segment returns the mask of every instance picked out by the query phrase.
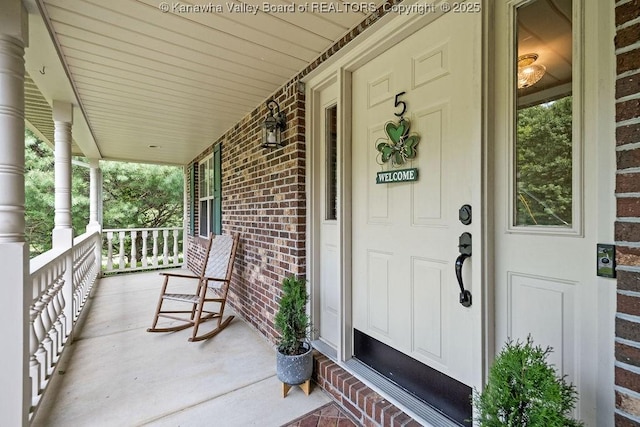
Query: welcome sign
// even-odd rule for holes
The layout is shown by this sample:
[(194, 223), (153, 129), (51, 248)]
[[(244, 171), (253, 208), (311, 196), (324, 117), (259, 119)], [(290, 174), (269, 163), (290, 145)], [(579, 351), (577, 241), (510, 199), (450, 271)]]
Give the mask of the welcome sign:
[(410, 169), (406, 169), (389, 171), (377, 172), (376, 180), (376, 184), (383, 184), (390, 183), (403, 182), (416, 181), (418, 178), (418, 168), (412, 168)]

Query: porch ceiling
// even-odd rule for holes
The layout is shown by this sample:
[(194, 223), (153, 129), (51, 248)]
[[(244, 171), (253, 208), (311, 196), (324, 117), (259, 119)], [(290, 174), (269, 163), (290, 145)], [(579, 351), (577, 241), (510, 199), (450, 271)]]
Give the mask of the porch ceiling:
[[(25, 75), (25, 85), (24, 89), (25, 99), (25, 119), (27, 127), (31, 129), (40, 138), (50, 143), (54, 140), (54, 126), (51, 107), (29, 75)], [(72, 147), (72, 152), (77, 155), (82, 155), (82, 151), (73, 140)]]
[[(48, 31), (30, 31), (31, 40), (27, 52), (27, 69), (48, 102), (57, 99), (53, 84), (47, 81), (52, 73), (65, 73), (74, 98), (72, 102), (80, 107), (74, 120), (86, 120), (88, 132), (83, 133), (84, 141), (73, 135), (87, 156), (141, 162), (186, 164), (227, 130), (269, 97), (276, 90), (352, 28), (364, 19), (365, 13), (347, 9), (345, 2), (333, 2), (341, 12), (285, 12), (265, 11), (262, 0), (235, 0), (194, 3), (152, 0), (30, 0), (30, 27), (44, 26)], [(45, 58), (28, 51), (41, 49), (38, 38), (46, 35), (53, 39), (63, 66), (48, 66), (45, 74), (33, 72), (46, 66)], [(271, 6), (296, 7), (302, 3), (288, 0), (268, 0)], [(195, 5), (222, 9), (216, 12), (183, 11)], [(27, 104), (27, 117), (38, 107)], [(248, 11), (248, 7), (258, 7), (255, 14)], [(166, 5), (169, 11), (160, 10)]]

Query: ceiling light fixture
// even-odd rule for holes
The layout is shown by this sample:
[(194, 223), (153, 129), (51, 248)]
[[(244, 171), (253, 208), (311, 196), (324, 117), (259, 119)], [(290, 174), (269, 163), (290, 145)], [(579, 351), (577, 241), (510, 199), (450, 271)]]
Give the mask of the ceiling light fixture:
[(518, 57), (517, 66), (518, 66), (517, 77), (517, 85), (518, 89), (526, 88), (531, 86), (538, 82), (544, 75), (546, 71), (546, 66), (539, 64), (534, 64), (538, 57), (537, 53), (523, 55)]

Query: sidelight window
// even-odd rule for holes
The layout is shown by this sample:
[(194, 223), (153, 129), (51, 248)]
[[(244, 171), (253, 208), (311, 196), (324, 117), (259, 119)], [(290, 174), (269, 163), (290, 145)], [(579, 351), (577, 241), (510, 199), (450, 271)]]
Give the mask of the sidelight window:
[(516, 48), (514, 58), (515, 87), (514, 174), (513, 225), (520, 227), (534, 227), (573, 228), (574, 222), (576, 177), (574, 129), (573, 60), (572, 0), (534, 0), (516, 8)]

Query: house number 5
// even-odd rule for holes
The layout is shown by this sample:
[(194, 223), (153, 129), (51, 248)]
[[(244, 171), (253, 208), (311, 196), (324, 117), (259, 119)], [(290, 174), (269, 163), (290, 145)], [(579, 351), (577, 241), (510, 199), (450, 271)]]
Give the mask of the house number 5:
[(395, 102), (394, 106), (397, 108), (401, 106), (403, 107), (399, 113), (393, 113), (398, 117), (402, 117), (406, 111), (407, 106), (405, 102), (404, 101), (400, 101), (399, 98), (407, 92), (404, 91), (397, 94), (396, 94), (395, 98)]

